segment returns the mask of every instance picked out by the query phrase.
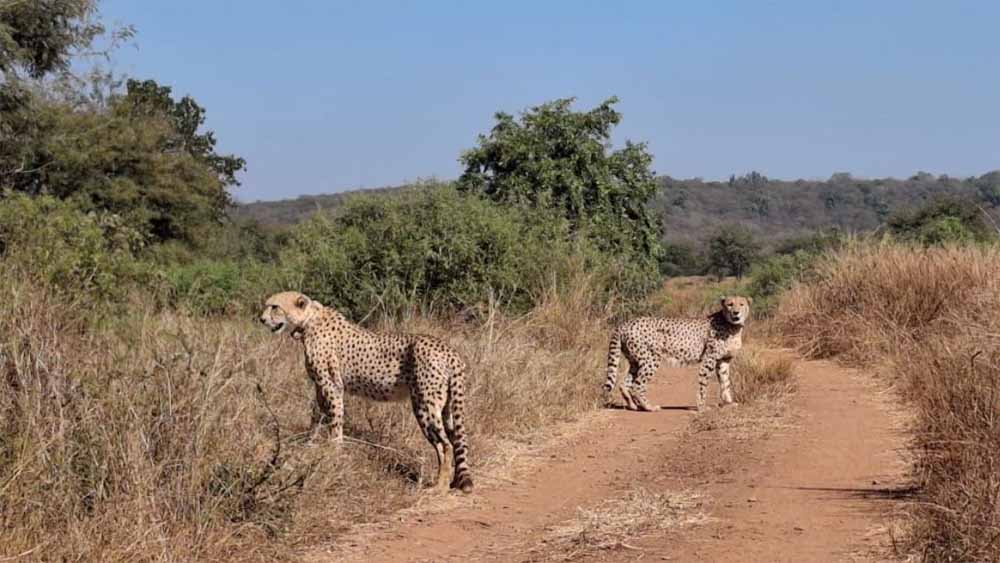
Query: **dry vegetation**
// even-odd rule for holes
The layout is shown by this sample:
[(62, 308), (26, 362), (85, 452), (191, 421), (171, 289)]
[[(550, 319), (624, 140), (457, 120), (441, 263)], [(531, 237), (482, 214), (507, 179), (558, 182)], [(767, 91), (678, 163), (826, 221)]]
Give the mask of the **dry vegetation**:
[(794, 289), (783, 302), (776, 320), (781, 331), (809, 357), (835, 357), (852, 364), (876, 367), (890, 376), (902, 396), (912, 405), (917, 414), (911, 447), (915, 457), (914, 476), (921, 500), (910, 505), (910, 552), (929, 561), (994, 561), (1000, 559), (1000, 369), (1000, 250), (996, 246), (922, 249), (890, 245), (858, 245), (839, 254), (822, 268), (817, 282)]
[(704, 523), (707, 517), (701, 510), (701, 499), (697, 494), (690, 492), (675, 492), (661, 493), (638, 487), (627, 492), (620, 498), (609, 499), (590, 509), (579, 508), (577, 517), (551, 529), (537, 549), (547, 560), (571, 561), (599, 551), (620, 549), (642, 551), (627, 542), (648, 533)]
[[(125, 317), (57, 300), (45, 291), (16, 281), (3, 286), (0, 338), (0, 520), (0, 558), (22, 555), (43, 560), (293, 560), (299, 548), (332, 541), (351, 525), (373, 521), (428, 494), (417, 482), (435, 469), (430, 449), (418, 433), (407, 404), (376, 405), (362, 400), (349, 401), (346, 433), (350, 438), (340, 450), (303, 444), (312, 396), (296, 342), (267, 335), (252, 318), (206, 321), (178, 314), (157, 312), (138, 302)], [(481, 326), (413, 318), (391, 328), (436, 333), (455, 345), (471, 364), (470, 415), (473, 469), (481, 478), (508, 462), (515, 442), (535, 439), (552, 423), (573, 418), (600, 405), (598, 393), (607, 331), (606, 314), (595, 308), (589, 282), (582, 280), (570, 294), (553, 294), (528, 315), (513, 320), (494, 314)]]

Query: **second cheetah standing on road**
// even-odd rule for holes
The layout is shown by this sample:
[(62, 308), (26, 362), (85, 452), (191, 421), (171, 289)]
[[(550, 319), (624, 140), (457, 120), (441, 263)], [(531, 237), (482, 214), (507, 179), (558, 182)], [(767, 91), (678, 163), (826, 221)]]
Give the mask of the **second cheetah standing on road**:
[(734, 355), (742, 346), (742, 330), (750, 315), (751, 297), (723, 297), (721, 301), (722, 310), (706, 318), (690, 319), (647, 317), (637, 318), (622, 325), (612, 332), (609, 348), (607, 374), (604, 390), (609, 393), (615, 388), (620, 356), (624, 354), (629, 363), (629, 374), (622, 384), (621, 392), (629, 410), (653, 411), (657, 409), (646, 400), (646, 386), (663, 361), (675, 364), (701, 363), (698, 378), (697, 408), (704, 411), (710, 375), (715, 372), (719, 380), (722, 404), (735, 404), (732, 394), (730, 380), (730, 363)]
[(351, 322), (338, 312), (298, 292), (283, 292), (271, 296), (266, 302), (260, 320), (275, 334), (289, 329), (291, 335), (303, 343), (307, 371), (315, 386), (317, 407), (313, 419), (314, 431), (329, 425), (336, 440), (343, 439), (344, 392), (382, 401), (409, 399), (421, 430), (436, 452), (438, 461), (437, 487), (445, 490), (449, 485), (449, 471), (454, 468), (450, 486), (469, 493), (473, 487), (468, 462), (468, 443), (463, 421), (466, 366), (456, 351), (437, 338), (421, 335), (378, 333), (367, 330)]

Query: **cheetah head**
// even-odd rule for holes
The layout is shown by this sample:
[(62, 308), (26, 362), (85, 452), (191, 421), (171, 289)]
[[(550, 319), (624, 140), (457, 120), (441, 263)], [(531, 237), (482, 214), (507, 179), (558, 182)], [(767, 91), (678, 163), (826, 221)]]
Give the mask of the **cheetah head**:
[(741, 326), (745, 324), (749, 318), (750, 314), (750, 306), (753, 298), (740, 296), (727, 296), (720, 299), (722, 311), (727, 321), (731, 324)]
[(293, 337), (299, 337), (308, 324), (318, 312), (322, 305), (302, 293), (291, 291), (276, 293), (266, 300), (263, 311), (259, 320), (270, 329), (272, 333), (279, 334), (290, 328)]

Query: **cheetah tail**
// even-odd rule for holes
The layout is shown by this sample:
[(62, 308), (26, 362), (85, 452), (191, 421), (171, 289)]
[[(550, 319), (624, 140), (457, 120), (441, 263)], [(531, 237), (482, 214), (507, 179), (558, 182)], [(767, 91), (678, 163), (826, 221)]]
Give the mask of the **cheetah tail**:
[(446, 428), (454, 449), (454, 476), (450, 487), (459, 489), (466, 494), (472, 491), (473, 485), (468, 462), (469, 450), (467, 434), (464, 422), (465, 381), (466, 373), (464, 368), (454, 374), (450, 381), (448, 402), (451, 416), (446, 417)]
[(605, 392), (610, 392), (615, 388), (621, 353), (621, 332), (620, 328), (616, 328), (612, 333), (609, 345), (607, 365), (607, 378), (603, 388)]

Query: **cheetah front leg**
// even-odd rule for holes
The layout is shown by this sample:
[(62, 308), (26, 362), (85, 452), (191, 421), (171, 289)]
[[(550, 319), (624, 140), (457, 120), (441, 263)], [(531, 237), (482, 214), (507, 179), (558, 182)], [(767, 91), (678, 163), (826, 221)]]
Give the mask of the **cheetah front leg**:
[[(697, 411), (702, 412), (705, 410), (707, 393), (710, 375), (716, 371), (718, 362), (714, 357), (707, 354), (703, 359), (698, 375)], [(728, 369), (727, 371), (727, 382), (728, 380)]]
[(628, 375), (622, 383), (620, 387), (620, 392), (625, 402), (625, 409), (635, 411), (639, 409), (630, 391), (638, 375), (638, 362), (630, 362)]
[(731, 388), (730, 375), (730, 362), (727, 360), (722, 360), (718, 362), (717, 369), (717, 374), (720, 385), (720, 391), (722, 403), (724, 405), (738, 405), (738, 403), (734, 400)]
[(343, 441), (344, 405), (343, 387), (338, 378), (329, 374), (316, 372), (310, 374), (315, 386), (316, 396), (316, 402), (313, 412), (311, 435), (311, 441), (315, 441), (322, 430), (328, 429), (331, 437), (339, 444)]
[(651, 405), (646, 399), (647, 385), (655, 374), (659, 366), (659, 360), (656, 358), (649, 358), (639, 366), (634, 384), (630, 390), (631, 397), (634, 401), (636, 410), (651, 412), (659, 409), (658, 405)]

